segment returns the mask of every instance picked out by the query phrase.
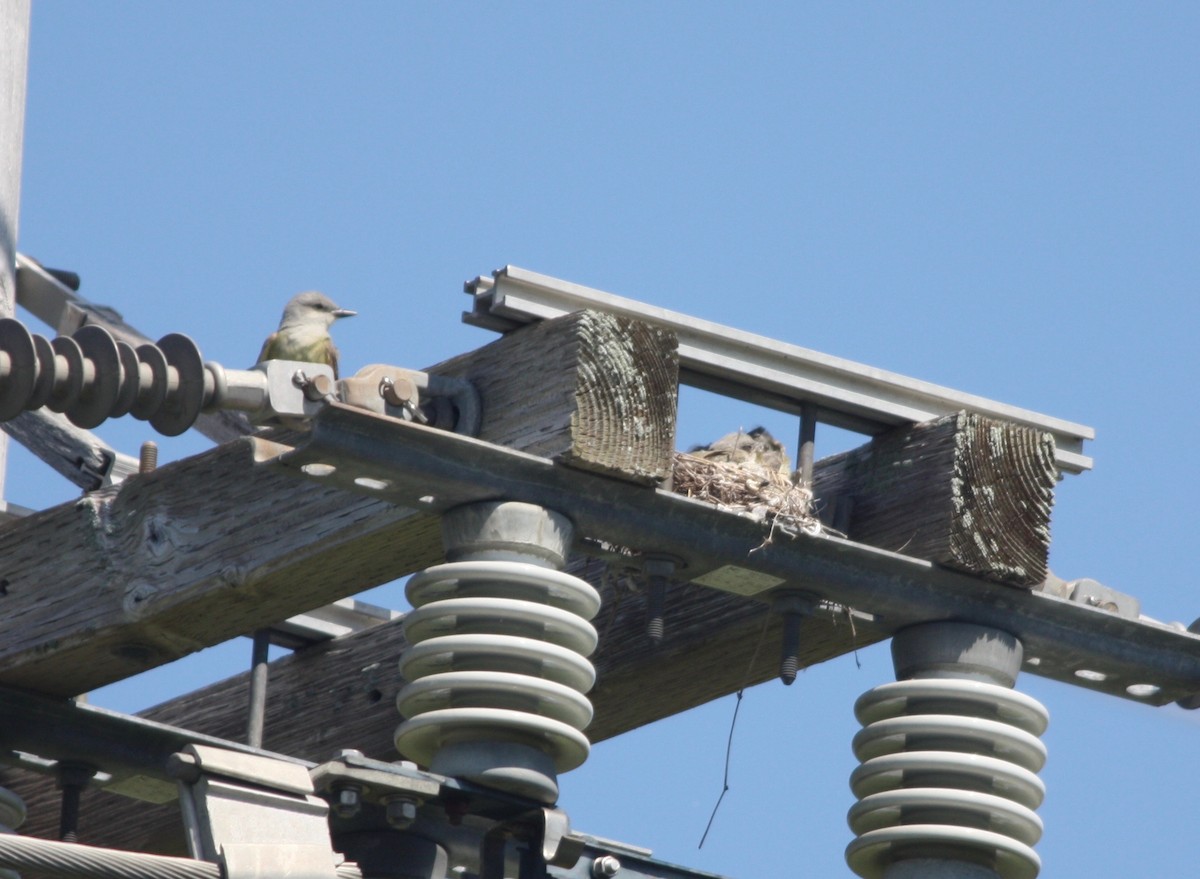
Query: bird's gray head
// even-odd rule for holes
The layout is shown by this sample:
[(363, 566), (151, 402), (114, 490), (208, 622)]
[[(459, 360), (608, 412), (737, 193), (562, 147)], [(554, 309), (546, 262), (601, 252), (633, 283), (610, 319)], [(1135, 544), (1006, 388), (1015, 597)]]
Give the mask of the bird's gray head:
[(692, 453), (710, 460), (739, 464), (749, 462), (774, 470), (784, 470), (790, 467), (785, 447), (764, 428), (760, 426), (748, 431), (739, 431), (727, 435), (709, 445), (693, 447)]
[(307, 291), (295, 295), (285, 306), (280, 324), (281, 329), (296, 326), (317, 324), (328, 328), (337, 318), (353, 316), (357, 313), (351, 310), (340, 308), (328, 297), (318, 291)]

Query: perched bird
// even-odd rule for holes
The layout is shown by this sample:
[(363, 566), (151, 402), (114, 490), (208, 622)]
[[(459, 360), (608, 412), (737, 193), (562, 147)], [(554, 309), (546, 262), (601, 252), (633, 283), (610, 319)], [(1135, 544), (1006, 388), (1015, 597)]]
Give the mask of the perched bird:
[(769, 433), (765, 428), (760, 426), (748, 431), (740, 431), (729, 434), (706, 446), (696, 446), (688, 453), (707, 460), (739, 464), (749, 462), (770, 470), (790, 473), (791, 464), (784, 446)]
[(340, 308), (326, 296), (316, 291), (298, 293), (285, 306), (278, 329), (265, 340), (258, 358), (258, 362), (275, 359), (302, 361), (327, 365), (333, 368), (334, 378), (338, 378), (338, 353), (328, 330), (336, 319), (356, 315), (355, 311)]

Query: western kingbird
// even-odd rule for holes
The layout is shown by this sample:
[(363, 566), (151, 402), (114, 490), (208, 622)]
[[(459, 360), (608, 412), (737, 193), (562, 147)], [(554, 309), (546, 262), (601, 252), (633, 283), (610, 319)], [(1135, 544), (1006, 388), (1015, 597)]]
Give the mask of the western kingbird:
[(328, 365), (333, 369), (334, 377), (338, 378), (338, 352), (328, 331), (334, 320), (355, 315), (355, 311), (341, 308), (326, 296), (316, 291), (298, 293), (285, 306), (278, 329), (265, 340), (258, 358), (258, 362), (275, 359), (300, 361)]
[(784, 446), (763, 427), (757, 427), (747, 432), (739, 431), (725, 436), (709, 445), (694, 447), (689, 453), (707, 460), (738, 464), (749, 462), (767, 469), (790, 473), (790, 463)]

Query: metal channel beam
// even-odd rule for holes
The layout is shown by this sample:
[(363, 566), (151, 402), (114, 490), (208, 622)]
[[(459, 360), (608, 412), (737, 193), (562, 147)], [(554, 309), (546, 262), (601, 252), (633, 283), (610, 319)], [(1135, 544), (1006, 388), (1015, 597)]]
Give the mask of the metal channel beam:
[(778, 341), (512, 266), (506, 266), (491, 277), (481, 276), (465, 285), (474, 298), (473, 310), (462, 317), (466, 323), (504, 332), (523, 324), (586, 309), (625, 315), (674, 332), (679, 339), (680, 379), (686, 384), (796, 414), (806, 404), (815, 405), (821, 422), (872, 435), (901, 424), (922, 422), (964, 409), (1049, 432), (1055, 436), (1057, 463), (1063, 472), (1077, 473), (1092, 468), (1092, 459), (1083, 453), (1083, 442), (1095, 438), (1092, 428)]
[[(169, 802), (177, 796), (177, 783), (166, 770), (169, 757), (189, 744), (203, 744), (249, 754), (270, 756), (309, 767), (311, 763), (249, 746), (73, 700), (53, 698), (7, 688), (0, 688), (0, 711), (6, 719), (0, 730), (0, 748), (11, 753), (0, 757), (0, 762), (36, 771), (54, 772), (54, 761), (82, 762), (105, 770), (104, 788), (151, 802)], [(36, 755), (36, 761), (26, 761), (22, 755)]]
[(553, 879), (595, 879), (599, 876), (619, 874), (624, 879), (725, 879), (719, 875), (673, 864), (653, 858), (650, 850), (627, 845), (596, 837), (584, 836), (585, 842), (583, 853), (574, 867), (570, 869), (548, 866), (547, 875)]
[(756, 596), (769, 601), (774, 588), (796, 588), (828, 602), (871, 614), (888, 635), (917, 622), (952, 619), (967, 620), (1009, 631), (1024, 642), (1027, 672), (1150, 704), (1161, 705), (1200, 693), (1200, 638), (1180, 628), (1142, 619), (1125, 618), (1076, 602), (996, 584), (915, 559), (827, 535), (769, 536), (768, 526), (696, 500), (578, 470), (511, 449), (330, 403), (315, 419), (312, 432), (295, 448), (252, 437), (257, 463), (299, 476), (317, 479), (405, 507), (437, 513), (463, 503), (502, 498), (537, 503), (569, 515), (581, 535), (645, 553), (667, 553), (681, 560), (678, 576), (709, 587), (727, 583), (743, 594), (756, 592), (745, 585), (758, 583)]

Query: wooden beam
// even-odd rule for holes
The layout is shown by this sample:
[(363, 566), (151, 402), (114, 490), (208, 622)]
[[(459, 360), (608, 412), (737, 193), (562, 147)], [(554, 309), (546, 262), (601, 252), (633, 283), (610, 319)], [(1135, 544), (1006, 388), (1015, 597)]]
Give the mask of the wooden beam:
[[(45, 548), (60, 531), (59, 550), (103, 560), (103, 568), (83, 575), (68, 567), (67, 595), (95, 595), (91, 608), (59, 607), (29, 599), (31, 573), (9, 578), (9, 596), (23, 599), (17, 611), (27, 622), (6, 634), (17, 641), (25, 624), (56, 638), (28, 638), (9, 652), (0, 647), (0, 681), (63, 694), (91, 686), (88, 678), (106, 679), (193, 649), (239, 620), (240, 631), (441, 560), (437, 521), (301, 481), (286, 481), (248, 464), (245, 449), (235, 445), (131, 479), (125, 488), (83, 501), (72, 517), (54, 509), (22, 538), (0, 531), (0, 554), (36, 536)], [(657, 648), (645, 637), (645, 597), (637, 575), (620, 576), (595, 559), (580, 558), (575, 570), (599, 586), (605, 601), (599, 618), (598, 683), (591, 696), (597, 713), (588, 735), (596, 742), (772, 677), (777, 673), (780, 620), (761, 602), (684, 583), (672, 584), (667, 597), (666, 640)], [(580, 413), (605, 405), (603, 382), (588, 376), (605, 352), (605, 335), (628, 336), (631, 327), (575, 316), (536, 326), (542, 358), (523, 356), (518, 334), (499, 340), (476, 357), (458, 358), (436, 373), (471, 375), (484, 396), (484, 435), (505, 437), (577, 466), (647, 483), (661, 478), (663, 446), (624, 473), (612, 465), (614, 453), (583, 442)], [(394, 697), (401, 684), (394, 664), (406, 645), (395, 623), (296, 653), (273, 664), (267, 708), (265, 747), (314, 760), (325, 760), (338, 748), (355, 747), (372, 756), (393, 760)], [(960, 475), (1008, 490), (958, 466), (965, 459), (946, 450), (979, 434), (979, 424), (970, 421), (920, 428), (889, 438), (898, 450), (888, 459), (888, 439), (817, 467), (818, 474), (841, 474), (822, 495), (833, 507), (858, 510), (849, 520), (853, 538), (877, 537), (870, 527), (874, 481), (863, 475), (887, 459), (910, 471), (892, 486), (910, 504), (948, 504), (945, 481)], [(87, 842), (166, 852), (178, 851), (182, 841), (174, 808), (151, 808), (102, 792), (90, 792), (82, 832)], [(238, 739), (245, 729), (245, 674), (152, 709), (147, 716), (214, 735)], [(806, 619), (801, 639), (803, 667), (885, 638), (889, 631), (835, 606)], [(53, 834), (57, 794), (43, 781), (32, 785), (27, 777), (8, 781), (30, 800), (32, 832)], [(553, 390), (563, 404), (536, 415), (519, 403), (531, 381)], [(940, 538), (910, 541), (904, 552), (948, 545), (943, 531)], [(673, 420), (662, 414), (655, 444), (664, 442)], [(506, 365), (524, 380), (503, 376)]]
[[(612, 568), (600, 559), (578, 556), (570, 568), (596, 586), (603, 596), (602, 612), (595, 622), (602, 636), (594, 660), (599, 677), (591, 696), (596, 716), (587, 733), (594, 742), (603, 740), (751, 685), (771, 680), (778, 672), (781, 619), (761, 602), (679, 581), (667, 590), (666, 638), (657, 648), (646, 635), (646, 599), (640, 575)], [(264, 744), (270, 749), (316, 761), (327, 759), (339, 748), (354, 747), (378, 759), (397, 759), (391, 739), (399, 718), (393, 705), (401, 685), (396, 663), (406, 647), (399, 621), (295, 653), (272, 664)], [(829, 507), (847, 511), (851, 488), (864, 498), (851, 521), (859, 537), (886, 534), (883, 524), (899, 514), (869, 491), (883, 480), (866, 478), (873, 469), (893, 475), (896, 507), (919, 508), (947, 494), (919, 486), (949, 479), (964, 447), (979, 443), (982, 425), (966, 416), (914, 427), (817, 465)], [(168, 853), (182, 853), (182, 830), (174, 806), (152, 806), (99, 790), (87, 794), (82, 838), (92, 843)], [(219, 737), (240, 739), (244, 732), (249, 674), (242, 674), (149, 710), (146, 717)], [(804, 619), (799, 666), (807, 667), (884, 639), (889, 631), (848, 609), (832, 607)], [(51, 836), (56, 830), (57, 790), (44, 778), (13, 773), (6, 781), (29, 801), (31, 817), (25, 832)], [(946, 541), (927, 537), (910, 543), (910, 549), (940, 549)], [(977, 466), (977, 489), (1004, 483)], [(1005, 426), (987, 425), (991, 441), (1012, 441)], [(437, 544), (431, 518), (423, 537), (426, 546)], [(960, 449), (959, 456), (946, 454), (948, 448)]]
[[(602, 612), (595, 622), (602, 635), (594, 660), (599, 680), (590, 695), (596, 715), (586, 734), (595, 743), (746, 687), (773, 679), (778, 673), (781, 620), (765, 603), (684, 583), (672, 583), (667, 596), (666, 637), (656, 648), (645, 635), (646, 603), (638, 578), (616, 574), (596, 558), (576, 557), (570, 570), (595, 584), (602, 594)], [(376, 759), (399, 760), (391, 739), (400, 720), (394, 700), (404, 681), (398, 674), (397, 661), (407, 646), (399, 621), (303, 649), (270, 664), (264, 744), (268, 749), (321, 763), (341, 748), (355, 748)], [(176, 805), (153, 805), (101, 790), (85, 793), (80, 839), (88, 843), (168, 854), (184, 854), (181, 822)], [(243, 673), (146, 711), (146, 718), (237, 741), (244, 739), (249, 674)], [(808, 667), (885, 638), (887, 634), (866, 620), (835, 612), (806, 618), (801, 637), (801, 666)], [(59, 792), (48, 778), (11, 771), (0, 779), (26, 799), (30, 817), (21, 832), (49, 837), (57, 832)]]
[[(438, 562), (441, 556), (437, 519), (254, 466), (249, 442), (242, 440), (129, 479), (121, 485), (9, 524), (0, 531), (0, 683), (70, 697)], [(532, 354), (520, 358), (517, 333), (480, 350), (485, 440), (503, 440), (557, 454), (565, 463), (619, 473), (618, 449), (638, 450), (625, 476), (638, 482), (656, 478), (673, 451), (674, 397), (667, 389), (675, 344), (668, 333), (642, 333), (627, 320), (581, 312), (530, 330)], [(558, 404), (531, 405), (530, 388), (552, 389)], [(590, 409), (642, 412), (642, 418), (611, 418)], [(458, 358), (446, 371), (472, 373), (471, 358)], [(603, 444), (590, 442), (595, 423), (610, 433)], [(657, 376), (646, 391), (648, 363)], [(630, 335), (637, 339), (637, 352), (628, 352)], [(611, 352), (625, 350), (631, 356), (615, 360)]]
[(46, 409), (22, 412), (2, 426), (5, 433), (15, 439), (66, 479), (85, 491), (96, 490), (107, 482), (118, 482), (138, 469), (138, 460), (115, 450), (94, 434), (72, 424), (66, 416)]
[(814, 489), (822, 519), (854, 541), (927, 560), (1000, 582), (1032, 588), (1046, 580), (1050, 533), (1050, 515), (1057, 475), (1053, 437), (1050, 433), (972, 413), (962, 412), (891, 431), (857, 449), (821, 460), (815, 468)]

